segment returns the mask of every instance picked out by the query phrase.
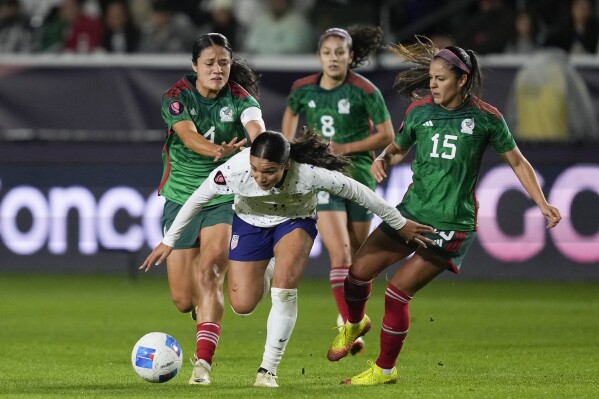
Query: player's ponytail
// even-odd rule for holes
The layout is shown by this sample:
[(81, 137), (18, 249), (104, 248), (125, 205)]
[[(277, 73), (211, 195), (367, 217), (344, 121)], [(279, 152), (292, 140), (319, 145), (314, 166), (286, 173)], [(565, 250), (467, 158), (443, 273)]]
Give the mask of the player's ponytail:
[(315, 129), (304, 127), (302, 134), (290, 143), (290, 158), (299, 163), (304, 163), (332, 170), (343, 172), (348, 168), (351, 163), (348, 157), (331, 153), (329, 143), (324, 141)]

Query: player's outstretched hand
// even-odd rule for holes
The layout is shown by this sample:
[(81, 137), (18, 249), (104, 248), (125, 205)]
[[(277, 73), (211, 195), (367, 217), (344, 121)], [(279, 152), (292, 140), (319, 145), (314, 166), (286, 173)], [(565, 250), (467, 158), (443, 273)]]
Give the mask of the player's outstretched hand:
[(173, 248), (164, 244), (161, 241), (154, 249), (139, 268), (141, 270), (148, 271), (151, 267), (155, 265), (157, 266), (161, 264), (169, 255), (172, 251)]
[(433, 246), (437, 244), (432, 240), (422, 235), (422, 234), (427, 233), (432, 233), (436, 231), (432, 227), (418, 223), (407, 218), (407, 223), (398, 231), (400, 236), (405, 239), (407, 244), (414, 242), (418, 245), (426, 248), (429, 245)]
[(220, 146), (216, 151), (216, 155), (215, 156), (214, 161), (218, 161), (219, 159), (227, 156), (234, 153), (234, 152), (243, 148), (247, 141), (245, 138), (238, 142), (237, 141), (237, 137), (234, 137), (229, 143), (223, 142)]
[(387, 161), (383, 158), (379, 157), (375, 159), (370, 168), (370, 171), (377, 183), (381, 183), (387, 176), (387, 170), (388, 166)]
[(552, 228), (556, 226), (560, 221), (561, 219), (561, 215), (559, 209), (549, 204), (548, 203), (545, 207), (541, 207), (541, 211), (545, 217), (548, 221), (549, 222), (547, 228)]

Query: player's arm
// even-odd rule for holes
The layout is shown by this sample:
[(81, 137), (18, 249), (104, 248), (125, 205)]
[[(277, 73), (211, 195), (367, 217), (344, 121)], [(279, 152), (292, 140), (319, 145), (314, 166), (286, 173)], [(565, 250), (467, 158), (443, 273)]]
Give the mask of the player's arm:
[(290, 107), (286, 107), (283, 115), (281, 131), (286, 138), (290, 141), (294, 139), (296, 134), (299, 121), (299, 115), (293, 112)]
[(250, 107), (243, 111), (240, 118), (241, 122), (245, 129), (250, 140), (253, 141), (257, 136), (259, 134), (265, 131), (265, 124), (263, 120), (261, 110), (257, 107)]
[(387, 176), (388, 167), (400, 163), (404, 159), (410, 150), (410, 148), (400, 148), (392, 141), (372, 163), (370, 170), (376, 181), (378, 183), (382, 182)]
[(148, 256), (139, 268), (147, 272), (152, 266), (160, 264), (166, 260), (180, 236), (183, 230), (189, 223), (201, 210), (205, 204), (218, 195), (218, 193), (214, 188), (214, 181), (216, 173), (218, 173), (218, 168), (209, 175), (209, 176), (200, 186), (188, 199), (181, 208), (171, 226), (165, 234), (163, 239), (153, 250)]
[(364, 152), (381, 149), (393, 142), (394, 132), (391, 120), (387, 120), (379, 124), (375, 125), (376, 131), (375, 133), (361, 140), (342, 144), (331, 141), (330, 146), (332, 153), (343, 155), (360, 152)]
[(433, 228), (413, 221), (403, 217), (397, 208), (391, 206), (380, 196), (363, 184), (339, 172), (333, 171), (325, 171), (321, 170), (315, 171), (318, 175), (315, 180), (320, 181), (316, 184), (326, 191), (357, 203), (373, 212), (395, 229), (406, 242), (414, 241), (419, 245), (426, 247), (429, 245), (437, 245), (431, 240), (422, 234), (434, 232)]
[(517, 147), (507, 152), (499, 154), (504, 161), (510, 166), (518, 178), (523, 187), (527, 192), (539, 208), (549, 223), (548, 228), (555, 227), (562, 218), (558, 209), (547, 203), (533, 168)]
[(224, 142), (219, 145), (211, 142), (204, 137), (197, 129), (194, 123), (190, 120), (182, 120), (173, 124), (172, 128), (183, 142), (185, 146), (195, 152), (195, 153), (209, 157), (214, 157), (215, 161), (234, 152), (246, 143), (245, 139), (238, 142), (237, 138), (233, 138), (229, 143)]

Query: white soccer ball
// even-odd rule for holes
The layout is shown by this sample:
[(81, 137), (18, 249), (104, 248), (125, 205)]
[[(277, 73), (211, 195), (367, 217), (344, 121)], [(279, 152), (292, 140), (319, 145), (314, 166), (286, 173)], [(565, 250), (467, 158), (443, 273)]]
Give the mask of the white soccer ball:
[(132, 365), (136, 373), (143, 379), (149, 382), (161, 383), (166, 382), (175, 377), (182, 365), (182, 351), (180, 346), (176, 339), (169, 335), (161, 332), (151, 332), (140, 338), (134, 346), (131, 356)]

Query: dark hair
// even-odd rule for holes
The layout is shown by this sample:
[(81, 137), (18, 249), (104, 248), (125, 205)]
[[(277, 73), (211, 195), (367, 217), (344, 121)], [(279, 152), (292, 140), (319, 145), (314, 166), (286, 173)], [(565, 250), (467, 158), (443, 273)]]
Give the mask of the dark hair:
[[(388, 48), (404, 61), (415, 64), (413, 68), (400, 72), (395, 79), (394, 86), (404, 96), (414, 99), (422, 97), (420, 92), (429, 88), (429, 68), (432, 61), (436, 58), (439, 51), (434, 45), (431, 40), (424, 36), (416, 36), (414, 43), (405, 45), (399, 44), (393, 45)], [(482, 74), (475, 53), (471, 50), (465, 50), (456, 46), (450, 46), (445, 48), (455, 55), (461, 62), (467, 66), (470, 72), (466, 72), (455, 65), (443, 59), (450, 69), (458, 78), (463, 75), (467, 75), (467, 82), (463, 89), (464, 96), (471, 96), (477, 105), (482, 93)]]
[[(322, 42), (326, 37), (333, 36), (337, 36), (347, 41), (350, 51), (353, 51), (352, 63), (348, 66), (350, 70), (365, 64), (369, 61), (369, 57), (375, 53), (381, 46), (383, 39), (383, 32), (381, 28), (377, 26), (357, 25), (353, 25), (346, 29), (351, 38), (351, 42), (341, 33), (335, 33), (336, 29), (330, 29), (324, 32), (318, 44), (319, 51)], [(340, 28), (339, 31), (344, 32)]]
[(254, 70), (250, 67), (245, 59), (234, 55), (232, 48), (228, 39), (223, 35), (219, 33), (209, 33), (199, 36), (194, 42), (192, 50), (192, 61), (195, 65), (203, 50), (209, 47), (217, 45), (223, 47), (230, 53), (232, 60), (230, 75), (230, 80), (240, 85), (250, 93), (254, 98), (259, 99), (260, 95), (259, 84), (259, 77)]
[(258, 135), (251, 145), (250, 155), (280, 164), (285, 164), (290, 159), (299, 163), (304, 163), (332, 170), (343, 172), (350, 164), (350, 159), (344, 156), (335, 155), (330, 152), (329, 144), (323, 140), (315, 129), (304, 127), (303, 134), (290, 143), (282, 133), (268, 130)]

